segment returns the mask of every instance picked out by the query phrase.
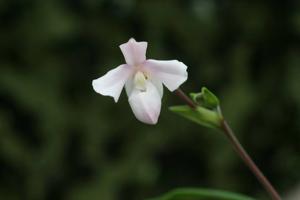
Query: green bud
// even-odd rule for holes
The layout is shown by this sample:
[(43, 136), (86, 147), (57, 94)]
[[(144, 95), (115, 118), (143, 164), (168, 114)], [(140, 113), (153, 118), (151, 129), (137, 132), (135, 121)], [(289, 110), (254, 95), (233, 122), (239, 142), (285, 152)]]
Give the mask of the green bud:
[(210, 91), (205, 87), (202, 87), (202, 88), (200, 93), (190, 93), (190, 97), (191, 97), (193, 101), (199, 105), (209, 109), (217, 109), (220, 104), (219, 99)]

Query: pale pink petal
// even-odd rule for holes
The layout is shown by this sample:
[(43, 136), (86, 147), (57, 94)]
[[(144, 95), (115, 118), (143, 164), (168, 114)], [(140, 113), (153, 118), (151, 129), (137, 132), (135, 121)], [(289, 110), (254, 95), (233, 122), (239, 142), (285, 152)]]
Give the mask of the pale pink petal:
[(133, 76), (127, 80), (125, 85), (125, 89), (128, 97), (129, 97), (135, 88), (133, 78)]
[(150, 59), (143, 64), (144, 69), (150, 73), (150, 76), (155, 78), (162, 82), (170, 91), (174, 91), (175, 90), (183, 83), (187, 80), (188, 75), (187, 70), (187, 66), (183, 63), (176, 60), (162, 61)]
[(133, 89), (129, 97), (129, 103), (136, 118), (141, 121), (148, 124), (155, 124), (157, 123), (161, 108), (161, 97), (156, 87), (149, 81), (148, 80), (147, 85), (147, 86), (145, 91), (141, 91), (137, 89)]
[(110, 96), (114, 98), (115, 102), (119, 101), (118, 100), (125, 83), (130, 76), (133, 72), (133, 68), (125, 64), (123, 64), (112, 70), (108, 72), (103, 76), (97, 79), (92, 82), (93, 87), (96, 92), (105, 96)]
[(156, 87), (162, 99), (163, 93), (163, 85), (161, 81), (153, 77), (150, 79), (150, 80), (152, 84)]
[(121, 45), (120, 44), (120, 48), (128, 65), (137, 66), (141, 64), (146, 60), (146, 56), (147, 42), (136, 42), (132, 37), (128, 42)]

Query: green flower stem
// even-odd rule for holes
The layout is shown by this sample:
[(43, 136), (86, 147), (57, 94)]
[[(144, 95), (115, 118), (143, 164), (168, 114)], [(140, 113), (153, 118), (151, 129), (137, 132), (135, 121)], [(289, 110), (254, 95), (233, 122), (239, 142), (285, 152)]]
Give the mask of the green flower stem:
[[(234, 133), (228, 124), (222, 116), (221, 119), (221, 129), (224, 133), (232, 145), (235, 150), (244, 162), (256, 177), (261, 184), (265, 189), (273, 200), (281, 200), (281, 198), (277, 191), (275, 189), (270, 182), (264, 175), (254, 162), (249, 155), (245, 150), (236, 137)], [(198, 106), (197, 106), (180, 88), (175, 91), (176, 95), (182, 99), (185, 103), (193, 109), (197, 109)]]

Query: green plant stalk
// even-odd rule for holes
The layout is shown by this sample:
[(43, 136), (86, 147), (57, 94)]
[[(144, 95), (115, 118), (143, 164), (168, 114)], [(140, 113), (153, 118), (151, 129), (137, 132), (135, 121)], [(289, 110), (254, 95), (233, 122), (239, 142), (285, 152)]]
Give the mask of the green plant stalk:
[[(273, 200), (281, 200), (281, 198), (279, 194), (275, 189), (270, 182), (264, 175), (254, 162), (249, 155), (245, 150), (241, 144), (228, 124), (225, 119), (224, 120), (222, 116), (221, 123), (221, 129), (232, 145), (235, 150), (247, 166), (256, 177), (261, 184), (268, 193), (272, 199)], [(176, 95), (180, 98), (188, 105), (193, 109), (197, 109), (197, 106), (180, 88), (175, 91)]]

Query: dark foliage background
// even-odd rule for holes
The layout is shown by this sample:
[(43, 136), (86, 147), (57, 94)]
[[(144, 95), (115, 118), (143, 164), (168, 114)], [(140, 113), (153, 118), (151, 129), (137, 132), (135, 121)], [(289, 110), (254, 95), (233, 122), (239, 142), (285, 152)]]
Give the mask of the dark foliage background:
[(173, 188), (182, 186), (211, 187), (244, 193), (263, 199), (267, 199), (264, 191), (233, 151), (224, 137), (220, 134), (198, 126), (169, 112), (168, 106), (182, 103), (166, 90), (161, 116), (157, 126), (149, 126), (138, 122), (132, 114), (125, 94), (121, 96), (120, 102), (116, 105), (112, 99), (98, 95), (92, 90), (91, 81), (124, 61), (118, 46), (132, 37), (149, 42), (147, 57), (158, 59), (179, 59), (189, 66), (189, 79), (183, 86), (184, 90), (190, 92), (199, 90), (205, 85), (220, 96), (225, 115), (240, 139), (257, 163), (282, 194), (286, 193), (300, 181), (300, 48), (300, 1), (294, 0), (281, 1), (179, 0), (152, 1), (116, 0), (1, 0), (0, 5), (0, 199), (11, 200), (23, 199), (36, 200), (52, 199), (83, 200), (91, 199), (112, 200), (139, 200), (161, 194)]

